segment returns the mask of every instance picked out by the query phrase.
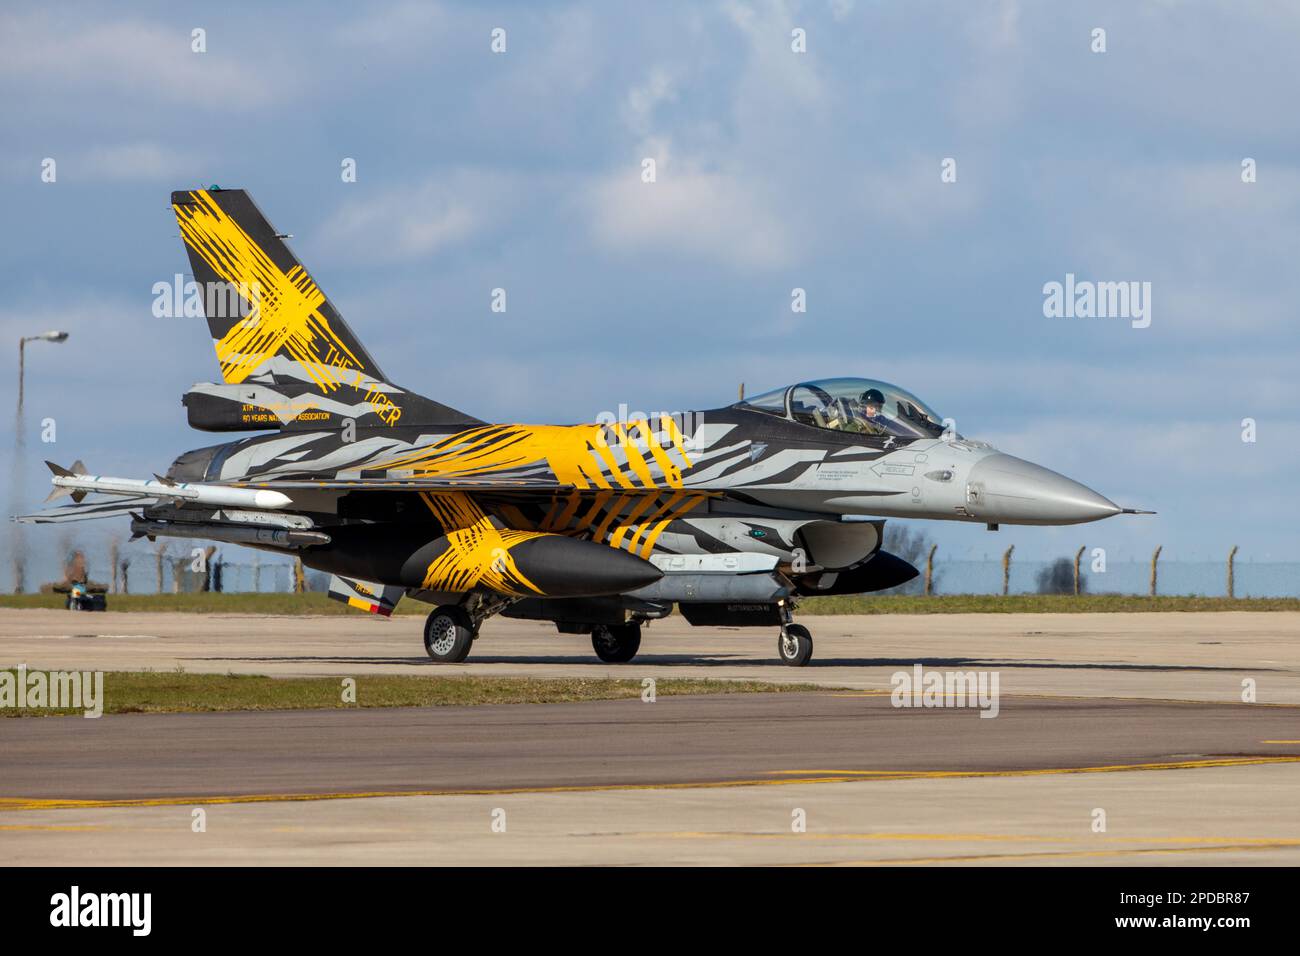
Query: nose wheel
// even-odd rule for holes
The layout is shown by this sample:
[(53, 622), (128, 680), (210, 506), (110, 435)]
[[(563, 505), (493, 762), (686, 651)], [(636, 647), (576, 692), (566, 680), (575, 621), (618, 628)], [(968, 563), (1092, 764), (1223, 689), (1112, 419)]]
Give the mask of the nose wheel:
[(811, 635), (808, 629), (800, 624), (790, 623), (782, 627), (778, 641), (778, 653), (782, 663), (791, 666), (805, 666), (811, 658), (813, 651), (813, 643)]

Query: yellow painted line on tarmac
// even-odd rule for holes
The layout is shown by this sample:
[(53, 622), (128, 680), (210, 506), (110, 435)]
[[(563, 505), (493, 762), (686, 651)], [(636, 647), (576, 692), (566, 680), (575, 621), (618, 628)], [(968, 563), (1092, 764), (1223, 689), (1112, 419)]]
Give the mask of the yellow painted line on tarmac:
[[(1023, 692), (1019, 693), (1000, 692), (1000, 699), (1005, 700), (1026, 699), (1072, 701), (1108, 701), (1165, 704), (1240, 706), (1274, 708), (1300, 708), (1300, 703), (1244, 702), (1236, 699), (1230, 700), (1120, 696), (1100, 694), (1096, 695), (1073, 695)], [(889, 696), (893, 694), (894, 690), (865, 689), (861, 691), (827, 694), (826, 696), (842, 698)], [(1014, 669), (1015, 665), (1011, 665), (1006, 669)]]
[(1025, 860), (1068, 859), (1187, 853), (1210, 853), (1275, 849), (1294, 849), (1300, 843), (1285, 840), (1262, 843), (1237, 842), (1218, 845), (1142, 848), (1122, 848), (1090, 850), (1045, 851), (1041, 852), (924, 857), (852, 861), (837, 861), (803, 864), (807, 866), (900, 866), (934, 864), (973, 863)]
[(1269, 744), (1300, 744), (1300, 740), (1264, 740), (1260, 743)]
[(1081, 843), (1141, 844), (1169, 844), (1197, 846), (1231, 843), (1235, 845), (1254, 845), (1270, 847), (1300, 847), (1300, 838), (1270, 837), (1253, 838), (1220, 836), (1206, 837), (1130, 837), (1093, 834), (1086, 836), (1051, 836), (1016, 834), (883, 832), (871, 833), (837, 832), (814, 833), (735, 831), (700, 831), (660, 832), (649, 831), (636, 833), (619, 833), (618, 836), (684, 839), (754, 839), (804, 841), (882, 841), (996, 842)]
[(100, 825), (64, 825), (42, 824), (5, 824), (0, 826), (0, 832), (23, 831), (40, 831), (73, 832), (96, 831), (111, 829)]
[(499, 796), (562, 793), (579, 793), (687, 789), (712, 789), (763, 786), (777, 786), (852, 781), (850, 777), (818, 777), (805, 778), (792, 777), (783, 779), (762, 778), (721, 781), (636, 784), (574, 785), (546, 787), (525, 787), (383, 791), (356, 791), (312, 793), (226, 795), (219, 796), (100, 799), (28, 798), (0, 798), (0, 811), (17, 810), (90, 809), (125, 807), (200, 806), (248, 803), (306, 802), (334, 800), (426, 796)]
[(879, 779), (929, 779), (1003, 777), (1133, 771), (1196, 769), (1300, 762), (1300, 755), (1266, 755), (1257, 757), (1227, 758), (1079, 767), (978, 771), (923, 771), (822, 769), (776, 770), (768, 773), (830, 778)]
[(16, 797), (0, 798), (0, 811), (218, 805), (248, 803), (270, 803), (424, 796), (494, 796), (660, 790), (714, 789), (891, 780), (1008, 777), (1081, 773), (1188, 769), (1293, 763), (1300, 762), (1300, 754), (1087, 767), (981, 771), (837, 770), (774, 770), (766, 778), (673, 783), (573, 785), (565, 786), (334, 792), (105, 799), (28, 798)]

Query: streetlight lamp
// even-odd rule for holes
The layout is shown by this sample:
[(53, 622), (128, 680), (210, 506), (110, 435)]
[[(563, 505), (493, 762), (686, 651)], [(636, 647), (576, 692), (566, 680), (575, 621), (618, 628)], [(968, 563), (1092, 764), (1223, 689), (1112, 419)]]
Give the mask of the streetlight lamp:
[[(25, 439), (24, 405), (25, 347), (28, 341), (45, 341), (59, 343), (66, 341), (70, 333), (52, 330), (37, 335), (20, 337), (17, 411), (15, 421), (15, 452), (11, 466), (11, 493), (19, 509), (26, 503), (23, 499), (23, 478)], [(14, 593), (23, 593), (25, 585), (25, 545), (22, 526), (16, 522), (11, 525), (10, 538), (13, 551), (14, 583)]]
[(69, 333), (65, 331), (49, 331), (37, 335), (20, 337), (19, 349), (20, 353), (18, 387), (18, 413), (20, 417), (20, 426), (24, 400), (24, 382), (25, 348), (26, 343), (30, 341), (46, 341), (60, 343), (67, 340)]

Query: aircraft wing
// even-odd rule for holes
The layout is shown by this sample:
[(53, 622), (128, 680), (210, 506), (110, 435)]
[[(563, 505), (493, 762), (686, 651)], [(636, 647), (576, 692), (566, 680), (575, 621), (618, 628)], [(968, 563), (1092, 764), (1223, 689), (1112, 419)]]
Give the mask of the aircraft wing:
[(375, 478), (279, 479), (232, 481), (221, 483), (230, 487), (261, 489), (281, 491), (302, 490), (354, 490), (457, 491), (464, 492), (514, 490), (527, 491), (571, 491), (576, 489), (576, 485), (545, 479), (475, 477), (463, 478)]
[(121, 516), (127, 515), (154, 504), (158, 501), (158, 497), (147, 495), (119, 496), (107, 501), (81, 502), (48, 509), (28, 514), (14, 516), (14, 520), (20, 523), (40, 524), (45, 523), (59, 523)]
[(720, 492), (652, 487), (624, 487), (620, 486), (580, 488), (572, 483), (557, 482), (552, 479), (506, 478), (472, 476), (463, 478), (387, 478), (272, 479), (222, 482), (223, 486), (290, 493), (295, 490), (356, 491), (410, 491), (435, 493), (470, 492), (527, 492), (595, 494), (613, 492), (623, 495), (658, 495), (677, 490), (708, 496), (720, 496)]

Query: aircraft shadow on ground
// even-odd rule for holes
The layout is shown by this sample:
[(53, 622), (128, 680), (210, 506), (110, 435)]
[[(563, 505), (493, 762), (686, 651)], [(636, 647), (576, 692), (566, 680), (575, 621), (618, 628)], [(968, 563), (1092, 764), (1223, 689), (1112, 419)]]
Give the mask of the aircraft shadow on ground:
[[(813, 668), (845, 667), (909, 669), (917, 664), (931, 669), (1023, 669), (1112, 671), (1121, 673), (1274, 672), (1280, 669), (1240, 666), (1139, 664), (1115, 662), (1059, 662), (1035, 660), (999, 660), (983, 658), (842, 658), (812, 659), (807, 666)], [(632, 672), (639, 665), (694, 667), (743, 667), (766, 668), (781, 663), (774, 657), (769, 659), (722, 655), (640, 654), (629, 665), (609, 665), (590, 654), (564, 655), (470, 655), (465, 664), (589, 665), (595, 667), (617, 666)], [(424, 656), (388, 657), (299, 655), (271, 657), (223, 657), (189, 658), (198, 661), (233, 661), (250, 664), (424, 665), (441, 668), (450, 666), (435, 663)], [(791, 680), (797, 682), (799, 668), (790, 668)]]

